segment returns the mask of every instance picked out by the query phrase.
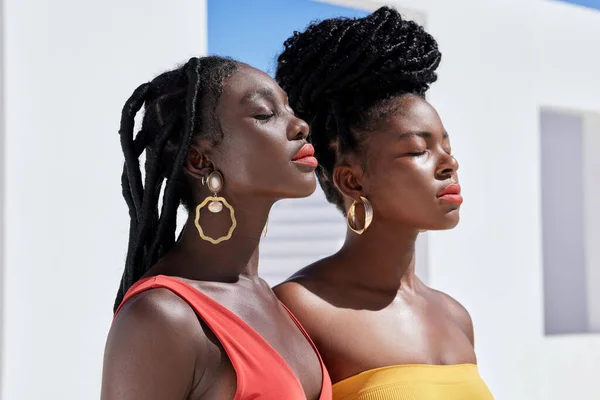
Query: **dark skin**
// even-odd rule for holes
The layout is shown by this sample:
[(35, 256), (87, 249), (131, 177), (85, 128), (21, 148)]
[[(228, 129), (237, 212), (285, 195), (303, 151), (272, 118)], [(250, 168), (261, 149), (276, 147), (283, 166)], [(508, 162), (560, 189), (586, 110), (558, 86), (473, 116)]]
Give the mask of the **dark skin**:
[[(367, 370), (381, 367), (406, 364), (434, 364), (439, 365), (476, 363), (472, 323), (468, 312), (450, 296), (427, 287), (415, 274), (415, 242), (420, 231), (454, 228), (459, 220), (459, 206), (439, 198), (437, 194), (455, 180), (458, 164), (451, 154), (449, 138), (435, 109), (420, 96), (406, 95), (397, 98), (398, 110), (369, 133), (360, 154), (347, 155), (334, 170), (335, 185), (346, 198), (345, 207), (347, 211), (353, 201), (363, 196), (370, 200), (374, 209), (373, 223), (361, 236), (348, 229), (345, 242), (340, 251), (303, 269), (274, 289), (277, 295), (301, 321), (317, 345), (334, 383)], [(357, 221), (364, 221), (364, 209), (358, 206)]]
[[(237, 71), (226, 80), (216, 110), (224, 138), (216, 144), (196, 139), (188, 155), (185, 174), (193, 190), (195, 205), (211, 194), (201, 183), (201, 178), (216, 169), (224, 176), (224, 187), (220, 194), (234, 207), (238, 224), (231, 240), (215, 245), (202, 240), (194, 225), (194, 212), (190, 213), (181, 238), (173, 248), (145, 276), (168, 275), (184, 280), (237, 315), (264, 338), (290, 366), (304, 389), (307, 399), (318, 399), (321, 390), (322, 374), (320, 363), (315, 351), (281, 305), (268, 284), (257, 276), (258, 244), (271, 207), (278, 199), (305, 197), (313, 192), (316, 184), (312, 168), (290, 161), (306, 141), (309, 127), (290, 110), (285, 94), (269, 76), (247, 65), (241, 65)], [(102, 392), (102, 400), (233, 399), (236, 392), (236, 374), (227, 355), (215, 336), (184, 301), (167, 289), (154, 289), (140, 294), (125, 304), (115, 319), (110, 331), (105, 352)], [(202, 227), (211, 237), (224, 235), (231, 223), (226, 212), (216, 214), (202, 213)]]

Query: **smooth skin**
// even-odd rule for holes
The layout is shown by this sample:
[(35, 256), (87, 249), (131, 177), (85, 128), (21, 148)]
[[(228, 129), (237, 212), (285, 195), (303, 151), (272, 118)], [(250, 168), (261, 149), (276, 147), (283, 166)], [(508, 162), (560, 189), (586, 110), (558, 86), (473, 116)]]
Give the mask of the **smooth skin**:
[[(296, 117), (288, 104), (286, 95), (267, 74), (243, 64), (226, 80), (215, 112), (223, 133), (223, 140), (216, 144), (196, 138), (186, 160), (185, 173), (194, 193), (194, 203), (198, 204), (211, 194), (200, 180), (215, 169), (224, 176), (224, 188), (220, 193), (235, 209), (237, 228), (229, 241), (214, 245), (201, 239), (194, 225), (194, 212), (190, 213), (182, 236), (174, 247), (145, 276), (168, 275), (184, 280), (237, 315), (261, 335), (288, 363), (301, 383), (308, 399), (318, 399), (321, 390), (322, 374), (320, 362), (313, 348), (281, 305), (268, 284), (257, 275), (258, 245), (271, 207), (278, 199), (307, 197), (315, 190), (314, 168), (292, 161), (293, 157), (306, 142), (308, 127), (304, 121)], [(232, 364), (215, 336), (184, 301), (167, 289), (155, 289), (141, 293), (125, 304), (114, 320), (106, 345), (101, 399), (109, 400), (233, 399), (236, 389), (236, 376)], [(226, 233), (231, 223), (226, 212), (212, 214), (202, 213), (202, 225), (206, 233), (214, 238)]]
[[(428, 287), (415, 275), (415, 241), (422, 230), (452, 229), (459, 221), (459, 205), (438, 197), (439, 193), (457, 178), (458, 163), (452, 155), (449, 138), (435, 109), (420, 96), (406, 95), (397, 98), (397, 111), (367, 134), (360, 153), (345, 157), (334, 170), (334, 180), (338, 189), (345, 197), (345, 210), (362, 195), (370, 200), (374, 210), (373, 222), (361, 236), (348, 229), (344, 245), (338, 252), (303, 269), (275, 289), (276, 294), (296, 315), (318, 347), (334, 383), (367, 370), (382, 367), (407, 364), (449, 364), (476, 363), (472, 321), (467, 311), (452, 297)], [(363, 207), (357, 207), (357, 221), (364, 221)]]

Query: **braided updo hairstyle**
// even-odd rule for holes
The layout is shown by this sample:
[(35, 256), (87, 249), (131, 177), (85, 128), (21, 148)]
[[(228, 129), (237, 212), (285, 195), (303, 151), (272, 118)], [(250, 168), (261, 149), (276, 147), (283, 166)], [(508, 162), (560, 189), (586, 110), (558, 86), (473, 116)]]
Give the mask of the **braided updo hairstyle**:
[(356, 153), (360, 150), (364, 133), (374, 129), (392, 113), (396, 111), (394, 99), (398, 96), (409, 94), (423, 96), (430, 86), (437, 79), (436, 70), (442, 57), (434, 38), (415, 22), (403, 19), (396, 9), (382, 7), (364, 18), (334, 18), (313, 23), (302, 33), (296, 32), (284, 42), (284, 50), (278, 58), (276, 80), (288, 94), (290, 104), (300, 117), (310, 124), (312, 141), (319, 164), (316, 174), (328, 200), (345, 213), (343, 198), (333, 183), (333, 169), (348, 151)]
[[(193, 137), (199, 136), (217, 144), (223, 135), (214, 112), (223, 89), (223, 82), (237, 70), (239, 63), (231, 59), (213, 56), (200, 58), (193, 58), (179, 68), (161, 74), (150, 82), (140, 85), (126, 102), (123, 108), (119, 133), (125, 160), (122, 177), (122, 192), (129, 209), (130, 219), (129, 241), (125, 268), (113, 310), (118, 308), (127, 290), (138, 280), (175, 244), (177, 210), (181, 203), (189, 209), (192, 203), (192, 191), (183, 175), (183, 169)], [(135, 114), (144, 106), (144, 115), (141, 128), (134, 139)], [(145, 152), (145, 177), (143, 185), (139, 157)], [(165, 185), (161, 209), (159, 214), (159, 197), (164, 183)]]

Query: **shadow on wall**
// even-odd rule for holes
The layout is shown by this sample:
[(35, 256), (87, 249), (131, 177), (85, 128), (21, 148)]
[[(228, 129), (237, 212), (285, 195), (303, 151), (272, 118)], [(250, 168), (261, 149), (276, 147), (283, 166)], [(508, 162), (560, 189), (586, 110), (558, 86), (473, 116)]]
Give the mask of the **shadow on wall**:
[(600, 332), (600, 236), (600, 189), (597, 184), (597, 172), (600, 168), (600, 157), (596, 150), (600, 145), (600, 115), (544, 109), (540, 114), (541, 142), (542, 200), (545, 330), (546, 335)]

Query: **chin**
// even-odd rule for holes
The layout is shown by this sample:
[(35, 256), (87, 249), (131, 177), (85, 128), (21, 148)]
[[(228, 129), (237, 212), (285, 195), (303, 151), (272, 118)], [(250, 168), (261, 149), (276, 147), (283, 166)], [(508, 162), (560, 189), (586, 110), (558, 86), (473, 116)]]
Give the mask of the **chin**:
[(451, 211), (447, 213), (444, 217), (444, 221), (442, 230), (446, 230), (451, 229), (457, 226), (460, 220), (459, 208), (456, 209)]
[(303, 198), (307, 197), (311, 195), (315, 192), (316, 188), (316, 180), (314, 175), (310, 175), (305, 179), (298, 181), (297, 180), (293, 186), (289, 187), (278, 196), (280, 198), (292, 198), (290, 199), (299, 198)]
[(431, 227), (425, 230), (447, 230), (452, 229), (458, 225), (460, 218), (459, 211), (460, 210), (456, 209), (451, 211), (444, 214), (441, 218), (434, 222), (430, 224)]
[(316, 179), (314, 175), (311, 175), (311, 177), (303, 182), (297, 186), (298, 192), (297, 196), (294, 197), (300, 198), (307, 197), (311, 195), (315, 192), (316, 188)]

